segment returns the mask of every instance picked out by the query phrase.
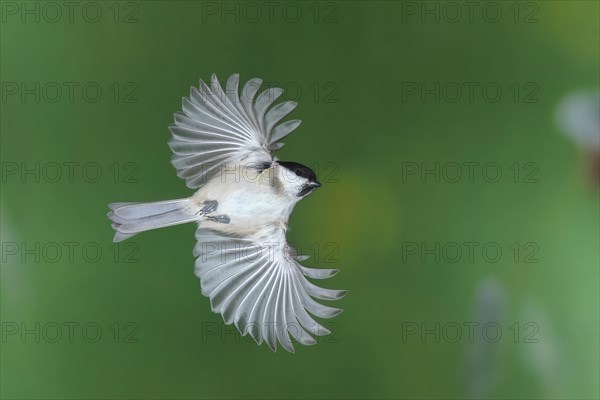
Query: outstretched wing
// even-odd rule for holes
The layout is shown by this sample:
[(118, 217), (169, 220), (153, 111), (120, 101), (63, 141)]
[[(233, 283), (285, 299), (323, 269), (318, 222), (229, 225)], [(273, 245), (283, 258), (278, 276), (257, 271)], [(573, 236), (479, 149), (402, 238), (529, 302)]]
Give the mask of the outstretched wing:
[(212, 74), (210, 87), (200, 80), (199, 88), (191, 87), (189, 96), (182, 99), (182, 112), (174, 113), (174, 123), (169, 126), (172, 136), (169, 145), (174, 154), (171, 161), (177, 170), (177, 175), (185, 180), (188, 187), (197, 188), (218, 172), (220, 168), (233, 163), (251, 164), (272, 161), (272, 152), (281, 148), (283, 144), (277, 142), (290, 133), (300, 125), (301, 120), (292, 120), (282, 123), (278, 123), (297, 106), (296, 102), (286, 101), (268, 109), (284, 91), (278, 88), (271, 88), (264, 91), (255, 99), (263, 80), (257, 78), (249, 80), (239, 94), (239, 74), (232, 74), (227, 81), (225, 91), (221, 87), (215, 74)]
[(317, 343), (309, 333), (320, 336), (330, 334), (329, 330), (317, 323), (309, 314), (322, 318), (330, 318), (339, 314), (342, 310), (317, 303), (312, 297), (325, 300), (337, 300), (344, 296), (348, 291), (321, 288), (308, 281), (306, 277), (321, 279), (333, 276), (339, 270), (306, 268), (299, 264), (300, 258), (287, 243), (283, 229), (276, 229), (260, 243), (251, 239), (226, 236), (214, 231), (199, 228), (196, 234), (198, 242), (194, 249), (194, 254), (197, 258), (195, 265), (195, 273), (201, 280), (202, 293), (210, 298), (212, 312), (221, 313), (226, 324), (234, 323), (242, 335), (249, 334), (259, 345), (264, 341), (274, 352), (278, 341), (287, 351), (294, 352), (290, 336), (305, 346)]

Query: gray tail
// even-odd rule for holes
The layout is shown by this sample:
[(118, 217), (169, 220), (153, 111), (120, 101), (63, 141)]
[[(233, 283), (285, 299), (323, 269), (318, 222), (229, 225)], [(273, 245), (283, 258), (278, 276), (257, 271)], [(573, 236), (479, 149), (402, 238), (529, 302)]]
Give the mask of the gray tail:
[(109, 219), (113, 222), (112, 226), (116, 233), (112, 242), (119, 242), (131, 237), (140, 232), (184, 223), (196, 220), (197, 216), (189, 211), (193, 209), (190, 199), (184, 199), (146, 203), (112, 203), (108, 205), (111, 210), (108, 214)]

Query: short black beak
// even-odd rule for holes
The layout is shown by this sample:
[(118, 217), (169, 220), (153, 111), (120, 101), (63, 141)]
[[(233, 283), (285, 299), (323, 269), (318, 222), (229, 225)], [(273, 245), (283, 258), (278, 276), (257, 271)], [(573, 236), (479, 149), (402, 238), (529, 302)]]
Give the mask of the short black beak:
[(314, 181), (310, 181), (302, 185), (301, 191), (297, 195), (301, 197), (308, 195), (310, 193), (315, 189), (321, 186), (320, 182)]

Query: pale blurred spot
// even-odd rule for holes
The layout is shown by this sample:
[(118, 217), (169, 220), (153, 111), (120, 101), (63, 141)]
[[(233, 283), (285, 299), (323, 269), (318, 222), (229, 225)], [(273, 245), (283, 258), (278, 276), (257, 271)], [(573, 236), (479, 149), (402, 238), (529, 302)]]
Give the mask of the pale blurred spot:
[(0, 231), (2, 258), (0, 273), (0, 304), (2, 304), (2, 311), (11, 310), (21, 309), (21, 306), (25, 304), (25, 293), (31, 294), (31, 291), (26, 283), (27, 277), (25, 273), (24, 265), (20, 260), (20, 250), (16, 254), (12, 254), (13, 250), (12, 245), (22, 247), (22, 242), (17, 239), (17, 234), (13, 227), (9, 213), (3, 201), (0, 198)]
[(600, 90), (588, 90), (575, 92), (565, 97), (557, 107), (556, 116), (557, 123), (571, 140), (576, 143), (583, 153), (586, 159), (586, 174), (590, 182), (595, 185), (600, 185)]
[(565, 392), (565, 375), (568, 371), (561, 371), (561, 365), (565, 365), (559, 344), (566, 339), (559, 337), (554, 325), (552, 318), (546, 309), (540, 304), (530, 299), (524, 302), (520, 310), (520, 320), (522, 324), (533, 323), (534, 331), (530, 328), (522, 332), (530, 337), (525, 339), (521, 346), (520, 357), (521, 361), (531, 374), (537, 378), (543, 388), (544, 398), (550, 399), (559, 398), (568, 398), (570, 394)]
[[(482, 335), (478, 333), (474, 342), (469, 344), (467, 356), (465, 376), (466, 380), (466, 393), (468, 398), (481, 399), (492, 398), (495, 390), (502, 379), (503, 373), (503, 363), (501, 355), (500, 343), (483, 340)], [(493, 276), (489, 276), (482, 279), (476, 287), (472, 307), (471, 321), (479, 323), (475, 332), (480, 332), (486, 324), (498, 324), (505, 331), (508, 296), (506, 288), (498, 278)]]
[(557, 109), (557, 122), (566, 134), (585, 151), (600, 151), (600, 90), (581, 90), (573, 93), (565, 97), (560, 103)]

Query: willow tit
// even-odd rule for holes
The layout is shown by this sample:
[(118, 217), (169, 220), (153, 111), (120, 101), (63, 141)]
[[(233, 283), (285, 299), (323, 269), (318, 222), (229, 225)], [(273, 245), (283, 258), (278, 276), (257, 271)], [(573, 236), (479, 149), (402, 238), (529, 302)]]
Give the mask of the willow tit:
[(174, 123), (169, 127), (172, 137), (168, 143), (173, 152), (172, 163), (189, 188), (198, 189), (190, 198), (148, 203), (111, 203), (108, 215), (116, 232), (113, 242), (119, 242), (143, 231), (190, 222), (197, 223), (195, 255), (195, 274), (200, 278), (202, 294), (209, 296), (213, 312), (221, 313), (226, 324), (234, 323), (242, 335), (249, 334), (259, 345), (264, 341), (274, 352), (278, 341), (287, 351), (294, 352), (290, 336), (303, 345), (316, 344), (313, 335), (325, 335), (331, 332), (315, 321), (309, 314), (328, 319), (343, 311), (321, 304), (312, 299), (337, 300), (344, 296), (346, 291), (320, 288), (305, 278), (323, 279), (333, 276), (339, 270), (307, 268), (299, 263), (309, 257), (298, 255), (285, 239), (289, 217), (296, 203), (320, 186), (313, 170), (299, 163), (279, 161), (272, 154), (283, 146), (279, 141), (300, 126), (301, 120), (280, 121), (296, 107), (297, 103), (290, 100), (270, 107), (284, 91), (278, 88), (266, 89), (255, 99), (263, 80), (250, 79), (239, 94), (239, 74), (229, 76), (224, 91), (213, 73), (210, 87), (201, 80), (199, 88), (191, 87), (189, 98), (182, 98), (182, 112), (174, 113)]

